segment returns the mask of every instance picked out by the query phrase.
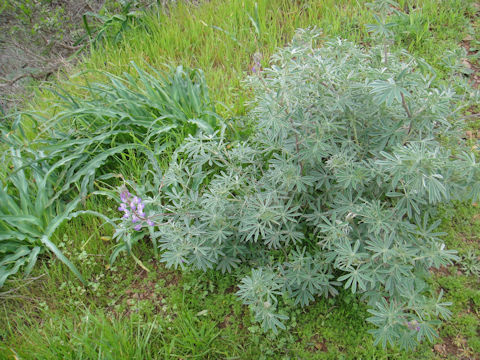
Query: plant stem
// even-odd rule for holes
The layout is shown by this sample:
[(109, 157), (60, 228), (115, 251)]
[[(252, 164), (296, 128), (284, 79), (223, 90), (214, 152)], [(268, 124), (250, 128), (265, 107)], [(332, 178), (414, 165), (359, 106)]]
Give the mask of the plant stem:
[(384, 59), (385, 65), (388, 65), (388, 48), (386, 40), (384, 40)]
[(406, 103), (406, 101), (403, 93), (401, 93), (402, 105), (404, 108), (409, 118), (413, 118), (412, 117), (411, 113)]

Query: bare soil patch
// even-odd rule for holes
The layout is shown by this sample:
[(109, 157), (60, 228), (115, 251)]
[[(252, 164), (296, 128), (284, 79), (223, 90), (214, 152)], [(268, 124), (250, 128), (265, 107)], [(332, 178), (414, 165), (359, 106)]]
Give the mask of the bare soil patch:
[(76, 43), (86, 34), (83, 25), (83, 15), (87, 12), (99, 12), (106, 0), (55, 0), (48, 2), (44, 1), (12, 0), (0, 15), (0, 113), (7, 113), (9, 109), (20, 104), (22, 97), (29, 93), (28, 88), (32, 80), (45, 81), (56, 76), (60, 70), (67, 69), (73, 61), (72, 56), (83, 47)]

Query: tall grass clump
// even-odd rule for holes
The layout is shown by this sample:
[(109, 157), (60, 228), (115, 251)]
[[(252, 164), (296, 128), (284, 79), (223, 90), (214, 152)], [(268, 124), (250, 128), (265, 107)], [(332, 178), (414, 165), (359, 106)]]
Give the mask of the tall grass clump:
[(57, 255), (83, 281), (78, 271), (61, 253), (49, 239), (62, 221), (86, 212), (74, 212), (77, 205), (96, 189), (95, 180), (114, 183), (118, 168), (131, 158), (168, 158), (174, 146), (178, 145), (186, 135), (195, 135), (200, 132), (212, 134), (222, 122), (209, 95), (203, 72), (180, 67), (171, 68), (169, 72), (160, 72), (152, 68), (147, 72), (132, 64), (137, 76), (124, 73), (122, 77), (106, 73), (101, 74), (107, 81), (87, 84), (80, 89), (81, 95), (55, 90), (58, 100), (50, 111), (50, 117), (39, 111), (31, 111), (15, 114), (9, 123), (2, 124), (0, 137), (5, 145), (3, 156), (7, 164), (11, 164), (12, 171), (5, 170), (2, 176), (0, 214), (0, 254), (0, 287), (9, 276), (24, 268), (26, 275), (30, 272), (39, 255), (48, 249)]
[(152, 68), (147, 73), (132, 62), (132, 67), (136, 72), (135, 76), (125, 72), (121, 77), (105, 72), (97, 74), (106, 81), (91, 83), (77, 87), (77, 92), (59, 89), (53, 90), (57, 97), (49, 112), (27, 111), (20, 114), (11, 126), (12, 130), (22, 135), (22, 141), (32, 148), (43, 150), (51, 163), (68, 167), (64, 175), (60, 193), (68, 191), (75, 185), (80, 191), (82, 198), (93, 189), (93, 182), (99, 171), (104, 174), (115, 170), (126, 155), (131, 157), (145, 152), (152, 156), (165, 156), (189, 134), (193, 135), (201, 131), (212, 133), (222, 121), (216, 111), (201, 70), (184, 69), (181, 65), (166, 72), (160, 72)]
[[(131, 67), (135, 72), (134, 76), (127, 72), (119, 76), (106, 72), (96, 72), (97, 77), (105, 80), (93, 82), (86, 81), (83, 85), (73, 85), (75, 90), (58, 87), (50, 90), (56, 95), (48, 111), (25, 111), (23, 122), (16, 121), (15, 124), (22, 123), (25, 129), (26, 136), (40, 142), (47, 142), (53, 144), (70, 144), (77, 147), (79, 141), (88, 140), (90, 147), (82, 151), (92, 153), (102, 149), (102, 144), (107, 144), (110, 148), (122, 144), (140, 142), (146, 145), (150, 143), (175, 144), (178, 137), (193, 134), (199, 129), (211, 133), (221, 119), (217, 115), (213, 102), (210, 98), (203, 71), (194, 69), (185, 69), (181, 66), (162, 72), (150, 67), (148, 72), (140, 68), (132, 62)], [(31, 118), (28, 122), (25, 117)]]
[[(175, 152), (168, 170), (160, 177), (158, 173), (153, 183), (141, 183), (136, 190), (145, 203), (145, 218), (152, 224), (149, 233), (162, 252), (161, 259), (169, 267), (179, 268), (212, 269), (228, 273), (239, 266), (251, 268), (251, 274), (242, 278), (237, 295), (249, 306), (265, 330), (277, 331), (288, 317), (278, 311), (283, 296), (292, 298), (295, 304), (306, 307), (319, 296), (336, 296), (341, 286), (369, 302), (375, 343), (398, 345), (409, 350), (423, 339), (433, 340), (438, 317), (447, 318), (451, 315), (442, 293), (431, 294), (427, 280), (430, 268), (449, 264), (457, 258), (454, 251), (446, 249), (433, 217), (438, 204), (458, 199), (478, 200), (480, 196), (480, 167), (467, 145), (459, 137), (462, 125), (459, 101), (468, 101), (469, 91), (460, 96), (452, 89), (437, 83), (431, 68), (423, 61), (403, 51), (394, 51), (382, 45), (364, 49), (346, 40), (327, 40), (318, 48), (320, 33), (315, 30), (298, 30), (291, 45), (278, 51), (271, 59), (271, 67), (249, 78), (248, 83), (254, 90), (255, 98), (250, 116), (256, 127), (249, 141), (230, 143), (222, 131), (189, 138)], [(136, 231), (128, 216), (118, 226), (120, 237)]]
[[(103, 82), (88, 83), (80, 88), (81, 96), (68, 91), (56, 92), (60, 101), (54, 105), (59, 111), (55, 116), (44, 124), (44, 132), (53, 127), (73, 131), (73, 136), (92, 137), (96, 135), (119, 131), (126, 135), (132, 134), (146, 143), (160, 141), (160, 137), (172, 129), (178, 129), (185, 134), (194, 134), (198, 127), (210, 134), (217, 125), (219, 118), (215, 111), (215, 107), (209, 96), (208, 89), (203, 72), (197, 69), (185, 69), (181, 66), (171, 68), (166, 72), (162, 72), (150, 67), (148, 72), (140, 68), (132, 61), (131, 66), (137, 72), (133, 76), (126, 72), (119, 76), (104, 72), (98, 73), (98, 77), (107, 79)], [(118, 133), (113, 134), (118, 138)]]
[[(2, 156), (4, 162), (11, 165), (12, 171), (6, 179), (0, 179), (0, 288), (4, 285), (7, 278), (22, 270), (24, 276), (28, 276), (40, 256), (46, 252), (51, 252), (70, 268), (79, 279), (85, 283), (85, 281), (77, 269), (62, 253), (52, 241), (52, 236), (56, 229), (66, 220), (87, 212), (75, 212), (79, 199), (68, 202), (56, 200), (55, 195), (55, 185), (58, 175), (55, 168), (48, 166), (41, 153), (24, 154), (18, 149), (10, 148), (8, 152)], [(9, 160), (4, 156), (9, 154)]]
[(0, 357), (7, 359), (12, 358), (27, 359), (33, 354), (40, 359), (103, 359), (107, 360), (124, 359), (140, 360), (156, 359), (158, 350), (154, 345), (161, 337), (163, 332), (155, 321), (148, 323), (143, 323), (139, 320), (120, 318), (114, 318), (98, 310), (94, 311), (86, 310), (82, 316), (72, 315), (67, 316), (57, 312), (50, 312), (48, 317), (41, 325), (30, 319), (23, 320), (29, 325), (21, 324), (14, 333), (12, 328), (15, 324), (7, 324), (7, 329), (12, 332), (12, 336), (17, 336), (16, 341), (19, 346), (9, 347), (0, 344)]

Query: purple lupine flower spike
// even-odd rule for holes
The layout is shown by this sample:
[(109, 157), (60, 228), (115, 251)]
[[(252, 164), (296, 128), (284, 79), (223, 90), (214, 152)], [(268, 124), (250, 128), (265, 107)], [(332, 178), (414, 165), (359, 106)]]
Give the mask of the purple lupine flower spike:
[(416, 330), (417, 332), (420, 331), (420, 327), (417, 321), (415, 320), (407, 322), (407, 327), (411, 330)]
[(120, 193), (120, 197), (122, 202), (118, 208), (119, 211), (124, 211), (123, 219), (127, 219), (133, 224), (135, 224), (134, 228), (136, 231), (140, 231), (144, 225), (145, 221), (148, 226), (154, 226), (154, 222), (151, 220), (146, 218), (146, 215), (144, 211), (145, 205), (140, 197), (134, 196), (129, 192), (125, 189)]
[(131, 196), (131, 194), (127, 191), (129, 190), (125, 190), (121, 192), (120, 197), (122, 202), (126, 203)]
[(145, 214), (143, 210), (145, 206), (141, 201), (137, 206), (138, 215), (142, 216), (140, 217), (145, 217)]

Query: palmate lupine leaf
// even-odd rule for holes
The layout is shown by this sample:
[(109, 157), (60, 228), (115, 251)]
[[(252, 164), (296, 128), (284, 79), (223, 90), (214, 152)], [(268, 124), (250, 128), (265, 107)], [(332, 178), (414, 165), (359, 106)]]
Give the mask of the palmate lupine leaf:
[(255, 311), (256, 308), (253, 308), (256, 314), (255, 318), (256, 316), (257, 321), (261, 321), (262, 328), (266, 331), (273, 331), (275, 334), (278, 333), (278, 329), (286, 329), (286, 328), (282, 321), (288, 320), (288, 316), (271, 311), (269, 308), (264, 306), (265, 307), (260, 307)]
[(438, 335), (438, 334), (434, 327), (438, 326), (441, 322), (437, 320), (430, 320), (422, 322), (418, 325), (419, 329), (417, 335), (417, 340), (420, 341), (425, 338), (429, 340), (431, 342), (433, 342)]
[(392, 105), (394, 100), (401, 104), (402, 100), (402, 95), (409, 98), (410, 94), (403, 86), (397, 82), (392, 78), (385, 80), (375, 80), (370, 83), (371, 90), (370, 90), (373, 95), (373, 100), (378, 104), (384, 103), (388, 106)]
[(393, 35), (393, 31), (391, 30), (398, 24), (391, 22), (393, 23), (386, 23), (381, 20), (377, 15), (374, 15), (374, 17), (377, 22), (377, 24), (367, 24), (366, 27), (367, 31), (373, 34), (373, 35), (385, 38), (389, 38)]
[(374, 316), (367, 319), (367, 321), (379, 327), (376, 329), (368, 330), (373, 334), (375, 339), (374, 344), (381, 343), (383, 347), (386, 347), (388, 341), (393, 346), (399, 337), (397, 329), (401, 323), (402, 316), (403, 312), (401, 307), (393, 302), (388, 303), (385, 299), (383, 299), (375, 304), (375, 309), (368, 309), (367, 311)]
[(452, 302), (441, 302), (442, 298), (444, 294), (443, 289), (441, 289), (437, 301), (436, 299), (435, 308), (435, 314), (440, 316), (445, 319), (449, 319), (451, 317), (452, 313), (447, 307), (452, 305)]
[(352, 293), (356, 293), (357, 289), (358, 288), (364, 291), (367, 289), (367, 282), (374, 281), (367, 274), (369, 273), (368, 269), (368, 265), (356, 268), (352, 267), (348, 267), (344, 270), (348, 272), (337, 279), (339, 281), (345, 281), (345, 286), (344, 284), (345, 289), (351, 288)]

